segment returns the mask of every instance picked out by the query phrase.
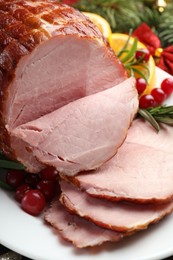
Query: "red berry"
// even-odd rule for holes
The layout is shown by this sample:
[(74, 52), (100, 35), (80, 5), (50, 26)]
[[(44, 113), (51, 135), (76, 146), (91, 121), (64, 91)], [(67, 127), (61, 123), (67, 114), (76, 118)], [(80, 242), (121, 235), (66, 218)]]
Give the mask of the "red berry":
[(149, 94), (145, 94), (147, 95), (143, 95), (139, 100), (139, 104), (140, 108), (146, 109), (147, 108), (156, 106), (155, 105), (155, 101), (153, 96)]
[(32, 189), (31, 188), (28, 184), (23, 183), (25, 184), (20, 185), (17, 189), (15, 195), (15, 199), (19, 202), (21, 202), (23, 198), (26, 193), (27, 192)]
[(145, 79), (143, 78), (136, 78), (136, 88), (138, 92), (139, 96), (142, 92), (143, 94), (143, 92), (146, 88), (147, 85)]
[(36, 188), (37, 185), (40, 180), (40, 178), (39, 174), (35, 174), (27, 173), (26, 177), (25, 178), (25, 183), (29, 184), (32, 188)]
[(44, 169), (40, 172), (40, 176), (42, 180), (56, 180), (59, 175), (58, 176), (58, 171), (53, 167), (49, 167)]
[(9, 170), (6, 174), (6, 183), (11, 186), (11, 187), (16, 188), (24, 182), (24, 180), (25, 172), (20, 170)]
[(46, 202), (44, 196), (41, 191), (37, 190), (29, 190), (24, 196), (21, 202), (21, 206), (24, 211), (30, 214), (35, 216), (40, 214), (43, 210), (45, 208)]
[(49, 180), (42, 180), (38, 183), (37, 187), (43, 194), (45, 197), (46, 201), (49, 201), (55, 196), (56, 192), (56, 185), (57, 183), (53, 181)]
[(154, 97), (155, 101), (157, 104), (158, 105), (162, 104), (165, 99), (166, 99), (166, 95), (164, 91), (160, 88), (155, 88), (151, 91), (151, 95)]
[(138, 50), (137, 50), (135, 54), (135, 57), (138, 61), (140, 58), (142, 62), (143, 61), (148, 62), (148, 61), (150, 57), (150, 53), (148, 49), (140, 49)]
[(173, 90), (173, 78), (167, 78), (163, 80), (161, 84), (161, 87), (163, 91), (164, 91), (167, 96), (170, 96), (168, 95), (172, 94)]

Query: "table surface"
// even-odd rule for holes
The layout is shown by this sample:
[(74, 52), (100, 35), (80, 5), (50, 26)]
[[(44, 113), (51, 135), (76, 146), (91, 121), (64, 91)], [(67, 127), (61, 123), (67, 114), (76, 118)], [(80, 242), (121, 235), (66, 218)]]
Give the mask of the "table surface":
[[(0, 244), (0, 260), (1, 260), (1, 255), (5, 254), (5, 253), (9, 252), (9, 249), (6, 248)], [(172, 260), (173, 258), (173, 256), (163, 259), (158, 259), (161, 260)], [(32, 260), (30, 259), (26, 257), (22, 257), (22, 260)], [(3, 257), (2, 259), (4, 260)], [(33, 260), (35, 259), (31, 259)]]

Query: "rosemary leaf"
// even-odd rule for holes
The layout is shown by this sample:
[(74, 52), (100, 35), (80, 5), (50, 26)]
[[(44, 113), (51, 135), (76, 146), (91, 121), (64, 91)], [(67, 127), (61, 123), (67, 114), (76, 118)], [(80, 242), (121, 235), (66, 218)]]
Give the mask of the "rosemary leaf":
[(150, 112), (145, 109), (140, 109), (139, 108), (138, 113), (141, 117), (147, 121), (154, 127), (157, 132), (159, 132), (160, 128), (159, 124), (157, 122), (153, 116), (152, 116)]
[(139, 70), (134, 67), (132, 68), (134, 72), (138, 73), (141, 77), (145, 79), (145, 80), (148, 85), (148, 79), (145, 75), (144, 73), (143, 73)]
[(137, 43), (138, 41), (135, 37), (134, 40), (133, 44), (131, 48), (125, 57), (121, 59), (121, 62), (124, 63), (128, 61), (131, 57), (134, 57), (137, 47)]
[(166, 115), (173, 116), (173, 106), (169, 106), (163, 105), (165, 106), (160, 106), (153, 108), (148, 108), (147, 110), (153, 115)]
[(173, 118), (167, 117), (160, 117), (162, 116), (158, 117), (160, 116), (155, 116), (155, 120), (157, 120), (159, 122), (173, 126)]
[(130, 68), (129, 71), (131, 73), (129, 73), (131, 77), (134, 77), (134, 72), (132, 68)]
[(24, 170), (25, 168), (22, 164), (15, 162), (7, 160), (0, 160), (0, 168), (13, 169), (20, 170)]
[(5, 181), (0, 180), (0, 187), (7, 190), (11, 190), (12, 191), (13, 190), (9, 185), (4, 182)]
[(120, 59), (120, 57), (124, 52), (128, 52), (127, 48), (130, 40), (130, 38), (132, 34), (132, 29), (130, 29), (129, 34), (129, 36), (126, 42), (125, 43), (125, 44), (121, 50), (117, 53), (117, 57), (119, 57)]

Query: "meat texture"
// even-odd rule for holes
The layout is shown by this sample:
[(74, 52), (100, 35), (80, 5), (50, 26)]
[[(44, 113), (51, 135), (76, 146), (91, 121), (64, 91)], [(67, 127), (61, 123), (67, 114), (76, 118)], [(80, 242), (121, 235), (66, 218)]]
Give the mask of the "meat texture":
[(172, 149), (173, 145), (173, 130), (171, 126), (162, 125), (159, 134), (148, 124), (142, 120), (138, 119), (133, 121), (133, 123), (128, 132), (127, 139), (120, 148), (117, 154), (100, 168), (89, 173), (83, 173), (70, 179), (72, 182), (79, 186), (92, 196), (105, 198), (111, 200), (119, 201), (120, 200), (127, 200), (145, 203), (151, 202), (158, 203), (171, 201), (173, 198), (173, 153)]
[(173, 210), (173, 202), (165, 204), (158, 205), (154, 204), (135, 204), (127, 202), (112, 202), (96, 198), (93, 198), (86, 193), (81, 191), (73, 186), (73, 185), (66, 182), (61, 182), (61, 187), (62, 193), (60, 199), (61, 203), (66, 207), (72, 212), (91, 221), (96, 224), (102, 227), (117, 231), (129, 232), (133, 232), (147, 228), (149, 224), (157, 222)]
[(20, 125), (40, 117), (57, 109), (70, 102), (80, 98), (112, 87), (127, 78), (126, 73), (122, 65), (110, 49), (106, 41), (100, 32), (92, 22), (80, 12), (69, 6), (61, 4), (56, 1), (12, 0), (0, 0), (0, 128), (0, 145), (2, 150), (10, 157), (18, 160), (27, 165), (28, 170), (33, 171), (39, 170), (42, 166), (33, 158), (31, 153), (24, 149), (25, 144), (10, 135), (12, 129)]
[(90, 170), (98, 167), (113, 156), (126, 137), (128, 129), (138, 109), (138, 97), (135, 86), (135, 80), (131, 78), (116, 86), (107, 90), (77, 100), (59, 109), (36, 120), (25, 124), (18, 127), (13, 130), (12, 134), (19, 139), (20, 139), (29, 144), (25, 146), (31, 150), (32, 150), (32, 154), (42, 163), (55, 167), (60, 172), (62, 172), (67, 175), (74, 175), (83, 170)]
[(50, 224), (56, 229), (58, 230), (60, 235), (66, 240), (72, 242), (76, 247), (81, 248), (95, 246), (100, 245), (105, 242), (108, 241), (118, 242), (119, 241), (123, 238), (123, 234), (122, 233), (109, 230), (99, 227), (96, 225), (78, 216), (70, 214), (59, 202), (57, 199), (52, 205), (49, 210), (45, 213), (45, 220)]

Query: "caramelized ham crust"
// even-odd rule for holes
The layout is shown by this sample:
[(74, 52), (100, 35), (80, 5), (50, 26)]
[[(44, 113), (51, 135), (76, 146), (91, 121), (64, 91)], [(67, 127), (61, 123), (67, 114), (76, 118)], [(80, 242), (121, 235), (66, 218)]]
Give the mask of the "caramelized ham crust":
[(56, 1), (12, 0), (0, 0), (0, 145), (2, 150), (10, 157), (18, 160), (27, 166), (27, 170), (34, 172), (42, 168), (42, 165), (38, 163), (29, 151), (25, 149), (25, 143), (10, 136), (11, 130), (20, 125), (36, 119), (61, 107), (72, 101), (91, 94), (110, 88), (126, 79), (126, 73), (123, 67), (110, 49), (106, 41), (93, 23), (81, 13), (69, 6), (61, 4)]

